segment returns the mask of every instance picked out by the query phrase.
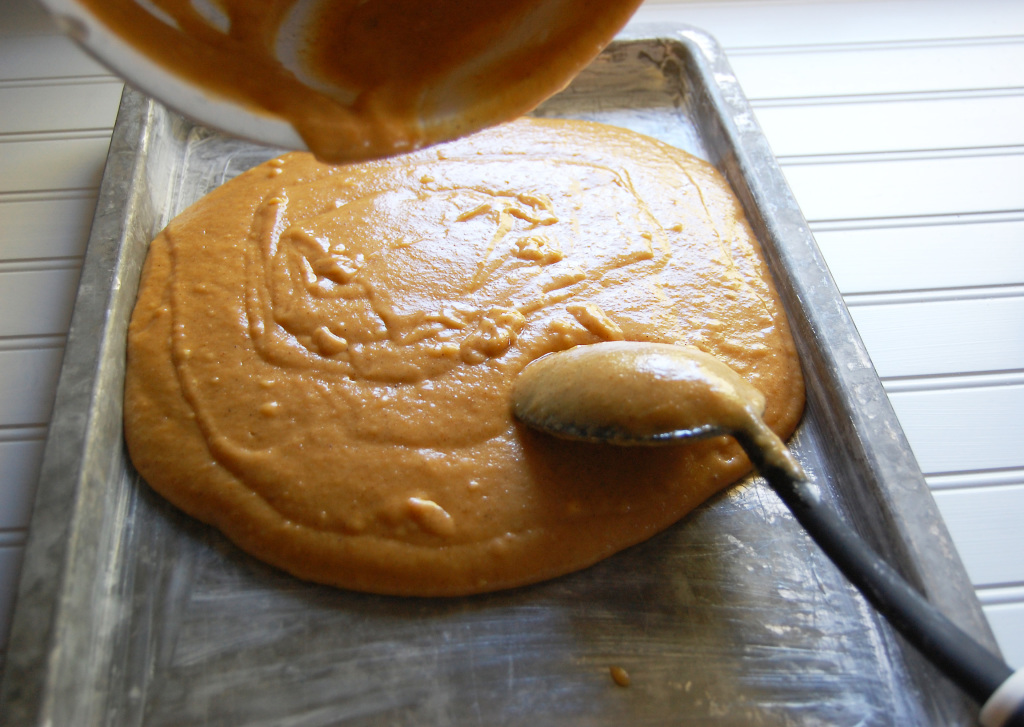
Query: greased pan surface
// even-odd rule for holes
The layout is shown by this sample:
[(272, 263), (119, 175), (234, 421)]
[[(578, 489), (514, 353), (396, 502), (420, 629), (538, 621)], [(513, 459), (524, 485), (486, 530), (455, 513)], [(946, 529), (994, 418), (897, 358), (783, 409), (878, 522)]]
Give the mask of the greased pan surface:
[[(217, 533), (179, 513), (141, 484), (125, 455), (121, 419), (125, 335), (148, 242), (169, 219), (211, 189), (275, 153), (192, 125), (136, 92), (126, 91), (115, 128), (49, 435), (7, 660), (1, 712), (9, 724), (26, 725), (606, 725), (902, 725), (973, 724), (974, 707), (884, 625), (807, 538), (767, 486), (754, 477), (707, 503), (675, 527), (586, 571), (515, 591), (458, 599), (403, 599), (344, 592), (297, 581), (242, 554)], [(632, 26), (566, 90), (537, 110), (539, 115), (583, 118), (624, 126), (677, 145), (716, 164), (734, 186), (760, 239), (791, 319), (807, 377), (808, 410), (793, 443), (797, 456), (848, 518), (945, 612), (995, 649), (970, 584), (855, 329), (776, 163), (719, 48), (709, 36), (690, 28)], [(627, 669), (633, 684), (618, 688), (608, 675), (612, 665)]]

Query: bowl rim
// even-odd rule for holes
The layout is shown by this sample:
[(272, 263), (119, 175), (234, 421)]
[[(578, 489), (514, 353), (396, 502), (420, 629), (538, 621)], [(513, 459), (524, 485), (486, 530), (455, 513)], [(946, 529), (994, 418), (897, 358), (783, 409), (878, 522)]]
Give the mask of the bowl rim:
[(203, 125), (230, 135), (269, 146), (297, 150), (309, 148), (289, 122), (265, 112), (223, 98), (190, 83), (153, 60), (115, 33), (76, 0), (38, 0), (55, 20), (60, 30), (71, 37), (88, 53), (123, 78), (126, 82), (179, 113)]

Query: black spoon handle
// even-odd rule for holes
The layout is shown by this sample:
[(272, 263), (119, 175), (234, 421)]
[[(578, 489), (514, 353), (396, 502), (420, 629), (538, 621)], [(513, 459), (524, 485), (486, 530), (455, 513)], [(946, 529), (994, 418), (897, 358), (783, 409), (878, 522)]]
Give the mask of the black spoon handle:
[[(985, 704), (995, 692), (1013, 676), (1013, 670), (1002, 660), (980, 645), (926, 600), (874, 551), (838, 514), (835, 509), (821, 499), (818, 487), (801, 478), (797, 478), (784, 467), (765, 461), (764, 449), (740, 434), (738, 439), (760, 472), (792, 512), (796, 519), (849, 580), (900, 633), (940, 670), (980, 704)], [(1001, 721), (993, 722), (986, 727), (1024, 727), (1024, 695), (1018, 685), (1009, 707), (1003, 704)]]

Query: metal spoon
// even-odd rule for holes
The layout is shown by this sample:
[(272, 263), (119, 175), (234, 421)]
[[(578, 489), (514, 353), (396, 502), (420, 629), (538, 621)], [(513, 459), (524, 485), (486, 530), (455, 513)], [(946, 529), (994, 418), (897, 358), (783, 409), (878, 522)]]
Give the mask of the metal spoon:
[(929, 660), (982, 706), (980, 721), (986, 727), (1024, 726), (1024, 669), (1016, 671), (971, 638), (918, 593), (870, 547), (822, 498), (818, 486), (811, 482), (783, 442), (763, 423), (764, 397), (725, 363), (694, 348), (667, 344), (612, 342), (578, 347), (539, 358), (524, 368), (513, 388), (514, 414), (527, 425), (558, 437), (625, 445), (661, 445), (726, 434), (735, 438), (760, 473), (818, 545), (885, 618)]

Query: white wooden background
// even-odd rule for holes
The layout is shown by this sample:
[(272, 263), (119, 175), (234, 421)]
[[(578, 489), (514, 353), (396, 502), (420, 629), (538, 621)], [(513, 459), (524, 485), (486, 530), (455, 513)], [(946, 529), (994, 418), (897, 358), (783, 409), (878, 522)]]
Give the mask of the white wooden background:
[[(647, 1), (637, 19), (687, 22), (707, 30), (723, 44), (839, 284), (959, 549), (1000, 645), (1012, 666), (1024, 666), (1024, 329), (1024, 2), (1017, 0), (724, 0), (713, 2)], [(0, 0), (0, 669), (40, 460), (84, 248), (122, 83), (60, 35), (30, 0)]]

